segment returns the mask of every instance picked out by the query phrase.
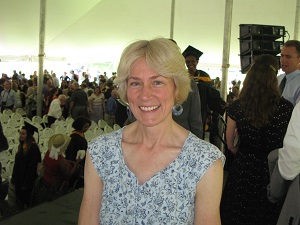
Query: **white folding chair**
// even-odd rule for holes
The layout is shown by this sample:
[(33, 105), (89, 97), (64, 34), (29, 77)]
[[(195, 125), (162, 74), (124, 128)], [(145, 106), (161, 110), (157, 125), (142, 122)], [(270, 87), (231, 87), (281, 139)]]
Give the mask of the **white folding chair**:
[(90, 130), (87, 130), (84, 134), (85, 138), (88, 142), (92, 140), (95, 136), (94, 132)]
[(2, 125), (4, 125), (5, 126), (10, 118), (11, 117), (6, 114), (2, 114), (1, 113), (0, 118)]
[(101, 128), (97, 127), (93, 130), (95, 137), (96, 137), (100, 135), (104, 134), (104, 132)]
[(3, 132), (6, 137), (10, 137), (15, 138), (16, 136), (17, 134), (18, 136), (18, 129), (15, 127), (10, 126), (6, 126), (4, 130), (3, 128)]
[(42, 125), (40, 123), (36, 122), (30, 122), (30, 124), (31, 124), (36, 127), (37, 127), (39, 132), (40, 132), (44, 129)]
[(65, 124), (68, 125), (73, 123), (74, 121), (75, 120), (71, 117), (67, 117), (65, 121)]
[(114, 131), (114, 129), (108, 125), (107, 124), (104, 128), (104, 132), (106, 133), (110, 133)]
[(58, 126), (55, 127), (54, 134), (66, 134), (66, 132), (67, 128), (63, 126), (58, 125)]
[(93, 131), (97, 126), (98, 128), (98, 125), (95, 121), (91, 120), (91, 125), (89, 129)]
[(56, 119), (55, 122), (55, 124), (57, 124), (61, 126), (66, 126), (65, 121), (64, 120), (60, 120)]
[(2, 114), (7, 115), (10, 117), (13, 112), (11, 109), (4, 109), (2, 113)]
[(17, 108), (16, 111), (16, 113), (19, 113), (22, 117), (26, 117), (27, 116), (26, 111), (22, 108)]
[(107, 124), (108, 123), (104, 120), (102, 119), (98, 121), (98, 125), (101, 129), (105, 129), (104, 128)]
[(66, 134), (69, 135), (71, 134), (74, 129), (72, 126), (72, 124), (68, 124), (66, 128)]
[(23, 119), (19, 120), (13, 119), (12, 118), (8, 120), (7, 125), (8, 126), (13, 127), (18, 129), (23, 126), (24, 122), (23, 124)]
[(10, 117), (12, 118), (10, 119), (20, 120), (18, 121), (23, 120), (23, 116), (20, 114), (16, 112), (12, 113)]
[(32, 117), (32, 122), (39, 123), (39, 124), (43, 124), (43, 118), (37, 115), (36, 115)]
[(113, 128), (115, 131), (121, 129), (121, 128), (118, 124), (114, 124), (113, 127)]
[(44, 128), (40, 133), (40, 137), (39, 135), (40, 139), (49, 138), (53, 136), (55, 131), (51, 128), (45, 127), (47, 128)]
[(45, 128), (47, 123), (48, 125), (48, 116), (46, 113), (42, 118), (44, 126)]

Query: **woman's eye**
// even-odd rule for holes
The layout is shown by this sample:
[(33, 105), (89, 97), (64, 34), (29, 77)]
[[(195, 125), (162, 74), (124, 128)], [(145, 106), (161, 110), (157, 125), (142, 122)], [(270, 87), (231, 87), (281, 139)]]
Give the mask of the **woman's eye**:
[(132, 82), (131, 81), (130, 86), (139, 86), (141, 84), (138, 82)]
[(158, 81), (154, 81), (154, 85), (162, 85), (163, 83), (164, 82)]

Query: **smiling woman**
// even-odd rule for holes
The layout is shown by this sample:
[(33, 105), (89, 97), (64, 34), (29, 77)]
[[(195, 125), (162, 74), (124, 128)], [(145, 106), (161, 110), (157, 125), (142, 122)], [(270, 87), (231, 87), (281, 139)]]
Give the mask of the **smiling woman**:
[(159, 38), (148, 41), (144, 40), (134, 42), (125, 49), (121, 57), (116, 82), (119, 88), (119, 93), (122, 99), (128, 102), (130, 109), (137, 120), (130, 125), (109, 134), (102, 135), (90, 142), (86, 161), (84, 194), (79, 217), (79, 224), (106, 224), (110, 223), (123, 224), (178, 224), (178, 220), (182, 224), (220, 224), (219, 208), (223, 179), (222, 160), (224, 164), (224, 156), (216, 147), (200, 139), (176, 123), (172, 117), (172, 109), (175, 104), (184, 102), (190, 91), (190, 79), (187, 73), (184, 60), (177, 45), (168, 39)]

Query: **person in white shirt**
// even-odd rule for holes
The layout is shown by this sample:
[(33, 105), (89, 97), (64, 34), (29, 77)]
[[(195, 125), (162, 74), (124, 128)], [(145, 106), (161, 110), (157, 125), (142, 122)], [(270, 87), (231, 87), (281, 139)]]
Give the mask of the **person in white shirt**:
[(59, 79), (57, 78), (55, 73), (52, 73), (52, 84), (55, 88), (59, 88), (60, 84), (59, 83)]
[(269, 200), (274, 203), (278, 202), (283, 200), (283, 205), (279, 217), (277, 221), (277, 225), (282, 224), (299, 224), (300, 220), (300, 202), (299, 198), (300, 192), (300, 176), (299, 178), (300, 170), (300, 138), (299, 134), (300, 130), (300, 103), (297, 103), (293, 111), (287, 130), (283, 143), (283, 147), (279, 149), (276, 149), (268, 155), (268, 162), (270, 174), (270, 183), (267, 188), (267, 195)]
[(48, 125), (49, 127), (54, 123), (56, 119), (61, 119), (62, 117), (62, 106), (64, 106), (66, 102), (67, 97), (65, 95), (61, 94), (57, 99), (55, 99), (51, 102), (48, 114)]
[(287, 180), (293, 180), (300, 172), (300, 135), (299, 137), (300, 129), (300, 103), (298, 103), (295, 107), (293, 111), (284, 140), (283, 144), (283, 148), (279, 149), (279, 156), (278, 163), (279, 171), (282, 177)]
[(4, 89), (1, 93), (0, 100), (1, 112), (5, 111), (3, 110), (6, 109), (15, 110), (16, 108), (16, 94), (14, 90), (12, 90), (12, 83), (8, 80), (4, 82)]

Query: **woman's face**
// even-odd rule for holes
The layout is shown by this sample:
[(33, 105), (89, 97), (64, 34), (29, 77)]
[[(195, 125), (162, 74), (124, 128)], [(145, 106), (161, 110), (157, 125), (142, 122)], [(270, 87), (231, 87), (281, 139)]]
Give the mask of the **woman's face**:
[(27, 130), (23, 129), (21, 129), (19, 139), (21, 141), (25, 141), (27, 137)]
[(90, 125), (89, 123), (85, 123), (85, 124), (82, 129), (81, 132), (85, 133), (88, 129), (89, 129)]
[(167, 78), (160, 75), (149, 67), (144, 59), (141, 59), (136, 62), (135, 66), (131, 69), (131, 74), (128, 78), (127, 85), (128, 87), (127, 92), (127, 96), (130, 108), (135, 117), (142, 123), (147, 126), (153, 126), (165, 121), (167, 117), (172, 117), (172, 107), (174, 106), (175, 98), (175, 84), (172, 78)]

